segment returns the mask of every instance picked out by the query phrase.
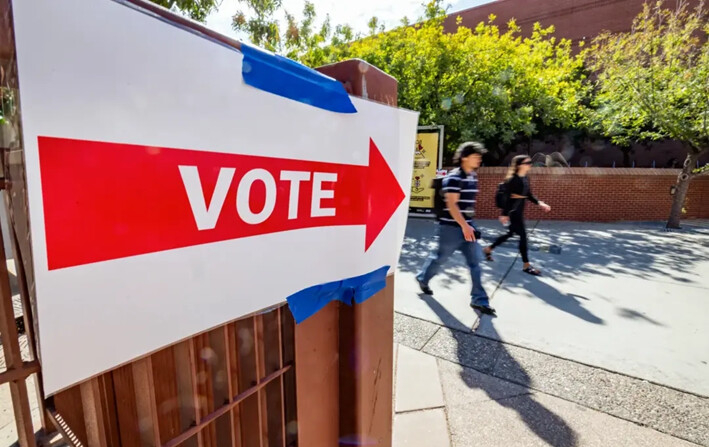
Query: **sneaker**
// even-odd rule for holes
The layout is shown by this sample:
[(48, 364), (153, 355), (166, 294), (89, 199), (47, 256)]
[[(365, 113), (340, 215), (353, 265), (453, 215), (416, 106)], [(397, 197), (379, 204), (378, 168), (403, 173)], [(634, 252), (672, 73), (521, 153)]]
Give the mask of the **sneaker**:
[(496, 310), (488, 305), (487, 306), (485, 305), (471, 304), (471, 307), (475, 310), (487, 315), (496, 316)]
[(433, 291), (431, 289), (428, 284), (426, 284), (421, 281), (417, 279), (418, 283), (420, 288), (423, 293), (429, 295), (433, 295)]

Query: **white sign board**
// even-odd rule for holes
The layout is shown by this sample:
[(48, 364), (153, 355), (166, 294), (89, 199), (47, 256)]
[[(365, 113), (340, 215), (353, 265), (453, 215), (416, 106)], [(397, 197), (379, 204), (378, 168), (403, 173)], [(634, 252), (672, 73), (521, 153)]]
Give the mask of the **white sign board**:
[(417, 114), (354, 98), (355, 114), (335, 113), (259, 90), (243, 83), (241, 53), (113, 1), (39, 0), (13, 3), (43, 374), (46, 393), (52, 394), (71, 385), (194, 334), (280, 302), (302, 289), (396, 265), (405, 230)]

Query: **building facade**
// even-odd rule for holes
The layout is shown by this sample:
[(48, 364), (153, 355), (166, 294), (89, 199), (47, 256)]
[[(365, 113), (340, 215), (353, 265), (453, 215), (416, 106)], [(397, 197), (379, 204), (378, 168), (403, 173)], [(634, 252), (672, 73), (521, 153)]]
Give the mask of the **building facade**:
[[(631, 30), (633, 19), (642, 11), (643, 5), (647, 0), (498, 0), (481, 6), (450, 14), (445, 22), (445, 29), (450, 32), (455, 32), (457, 26), (456, 21), (459, 16), (462, 20), (461, 25), (472, 29), (482, 21), (487, 21), (490, 15), (494, 13), (498, 25), (506, 24), (510, 19), (515, 19), (525, 35), (529, 35), (533, 28), (534, 23), (538, 22), (545, 27), (554, 25), (556, 37), (566, 38), (575, 42), (584, 41), (590, 42), (593, 38), (605, 30), (612, 32), (625, 32)], [(680, 0), (665, 0), (665, 7), (676, 7)], [(700, 0), (688, 0), (689, 5), (697, 5)], [(652, 4), (656, 0), (648, 0)]]

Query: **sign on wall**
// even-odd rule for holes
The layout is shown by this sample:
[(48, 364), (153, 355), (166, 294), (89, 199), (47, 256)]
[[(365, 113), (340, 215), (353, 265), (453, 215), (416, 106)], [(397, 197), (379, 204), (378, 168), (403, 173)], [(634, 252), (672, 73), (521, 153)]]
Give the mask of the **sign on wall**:
[(114, 1), (44, 0), (13, 3), (18, 65), (42, 363), (45, 391), (49, 394), (199, 332), (284, 301), (289, 296), (308, 287), (348, 278), (397, 264), (406, 222), (417, 114), (351, 97), (354, 113), (339, 113), (267, 92), (243, 81), (244, 54)]
[(411, 201), (410, 203), (411, 211), (422, 213), (430, 213), (434, 205), (434, 191), (431, 184), (442, 164), (442, 156), (441, 151), (443, 140), (443, 126), (419, 126), (414, 149), (413, 171), (411, 185)]

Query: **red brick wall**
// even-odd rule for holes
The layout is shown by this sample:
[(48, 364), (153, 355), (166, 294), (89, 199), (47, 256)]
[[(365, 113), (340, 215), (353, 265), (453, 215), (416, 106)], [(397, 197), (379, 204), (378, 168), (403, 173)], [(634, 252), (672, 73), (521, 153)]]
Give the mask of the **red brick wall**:
[[(671, 186), (675, 184), (679, 170), (659, 169), (583, 168), (534, 168), (530, 175), (532, 189), (535, 195), (552, 207), (552, 213), (546, 214), (530, 203), (527, 209), (527, 218), (532, 219), (568, 220), (577, 221), (660, 221), (668, 218), (673, 197), (669, 194)], [(499, 166), (479, 169), (480, 192), (476, 211), (478, 218), (486, 219), (497, 218), (500, 214), (494, 203), (494, 195), (498, 185), (504, 178), (507, 169)], [(687, 219), (709, 218), (709, 176), (695, 177), (692, 182), (685, 207)]]

